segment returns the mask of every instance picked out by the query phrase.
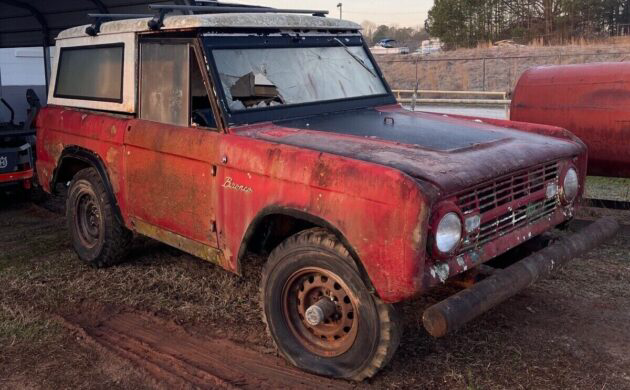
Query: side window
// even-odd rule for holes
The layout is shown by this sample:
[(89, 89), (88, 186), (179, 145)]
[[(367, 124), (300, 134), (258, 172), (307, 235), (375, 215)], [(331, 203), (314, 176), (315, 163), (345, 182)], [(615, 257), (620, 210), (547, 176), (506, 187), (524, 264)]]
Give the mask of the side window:
[(183, 126), (188, 126), (190, 105), (189, 98), (189, 48), (187, 44), (142, 43), (140, 51), (140, 118), (153, 121)]
[(61, 48), (54, 93), (54, 97), (75, 99), (117, 102), (122, 102), (123, 80), (123, 62), (124, 44), (116, 44), (80, 47), (71, 47)]
[(191, 46), (185, 43), (161, 43), (147, 42), (140, 45), (140, 118), (153, 121), (183, 126), (195, 125), (210, 127), (215, 126), (210, 104), (198, 63)]

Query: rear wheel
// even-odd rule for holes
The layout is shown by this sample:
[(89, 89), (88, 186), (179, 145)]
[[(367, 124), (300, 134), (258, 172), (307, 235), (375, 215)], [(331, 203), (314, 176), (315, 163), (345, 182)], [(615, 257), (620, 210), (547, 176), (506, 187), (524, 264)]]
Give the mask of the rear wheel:
[(321, 375), (357, 380), (362, 380), (373, 375), (388, 363), (399, 344), (400, 328), (396, 314), (392, 306), (384, 303), (370, 293), (363, 282), (355, 264), (345, 247), (327, 230), (316, 228), (299, 233), (289, 238), (273, 251), (264, 269), (261, 284), (263, 319), (280, 352), (292, 363), (302, 369)]
[(121, 262), (129, 246), (132, 236), (131, 232), (124, 227), (109, 199), (105, 186), (98, 172), (92, 168), (87, 168), (78, 172), (72, 180), (68, 193), (66, 207), (66, 217), (74, 248), (80, 258), (89, 264), (96, 267), (104, 267)]

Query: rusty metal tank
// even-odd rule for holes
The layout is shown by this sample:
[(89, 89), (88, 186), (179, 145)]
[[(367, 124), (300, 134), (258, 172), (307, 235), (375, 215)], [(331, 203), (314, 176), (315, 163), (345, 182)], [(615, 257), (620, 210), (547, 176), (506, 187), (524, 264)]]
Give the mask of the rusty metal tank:
[(553, 125), (565, 128), (572, 132), (588, 145), (589, 157), (588, 175), (597, 176), (630, 178), (630, 63), (602, 63), (535, 67), (524, 72), (514, 89), (511, 106), (510, 120)]

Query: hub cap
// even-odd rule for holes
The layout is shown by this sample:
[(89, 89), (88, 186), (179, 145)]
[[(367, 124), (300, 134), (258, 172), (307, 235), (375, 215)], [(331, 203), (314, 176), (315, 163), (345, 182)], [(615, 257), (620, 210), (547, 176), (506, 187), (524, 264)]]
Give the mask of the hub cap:
[(327, 270), (313, 267), (303, 269), (293, 274), (286, 282), (283, 293), (283, 311), (291, 332), (304, 347), (315, 354), (326, 357), (332, 357), (340, 355), (347, 351), (353, 344), (357, 334), (358, 323), (356, 299), (343, 281), (335, 274)]

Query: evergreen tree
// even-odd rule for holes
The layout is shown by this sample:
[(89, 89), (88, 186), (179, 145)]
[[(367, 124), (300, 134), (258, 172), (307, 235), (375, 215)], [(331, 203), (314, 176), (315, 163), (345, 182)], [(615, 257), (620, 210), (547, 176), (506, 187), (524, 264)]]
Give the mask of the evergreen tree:
[(628, 34), (630, 30), (630, 0), (436, 0), (429, 13), (424, 28), (434, 37), (438, 37), (449, 47), (471, 47), (481, 42), (508, 39), (526, 43), (536, 38), (547, 43), (558, 43), (574, 38)]

